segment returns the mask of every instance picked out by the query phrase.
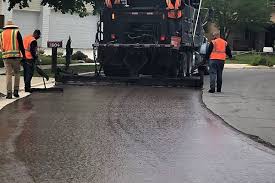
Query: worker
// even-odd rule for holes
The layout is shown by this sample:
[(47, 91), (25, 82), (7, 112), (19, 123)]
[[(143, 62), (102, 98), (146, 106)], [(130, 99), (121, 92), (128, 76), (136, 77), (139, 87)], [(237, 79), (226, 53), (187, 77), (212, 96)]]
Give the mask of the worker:
[(41, 34), (40, 30), (35, 30), (32, 35), (29, 35), (24, 38), (23, 43), (24, 41), (24, 46), (26, 53), (26, 60), (23, 64), (24, 72), (25, 92), (31, 92), (31, 82), (34, 72), (35, 67), (35, 63), (37, 60), (38, 59), (37, 48), (38, 47), (37, 40), (40, 38)]
[(213, 34), (213, 39), (210, 44), (205, 59), (208, 60), (210, 59), (209, 63), (210, 71), (210, 88), (209, 93), (215, 93), (216, 89), (215, 84), (216, 86), (216, 79), (217, 81), (217, 92), (221, 92), (222, 86), (222, 76), (224, 67), (225, 59), (226, 61), (226, 56), (227, 54), (231, 60), (232, 56), (231, 50), (228, 44), (225, 40), (221, 38), (220, 33), (221, 32), (216, 32), (214, 33)]
[(167, 8), (166, 8), (168, 11), (168, 17), (169, 31), (170, 29), (169, 34), (171, 36), (176, 35), (179, 31), (180, 33), (180, 19), (181, 19), (183, 15), (182, 10), (184, 7), (184, 2), (183, 4), (182, 0), (166, 0)]
[(13, 93), (14, 97), (18, 98), (19, 96), (20, 73), (20, 62), (23, 56), (23, 60), (26, 58), (23, 43), (22, 37), (19, 31), (19, 27), (15, 25), (14, 25), (12, 21), (8, 21), (4, 28), (4, 30), (2, 33), (1, 40), (1, 44), (2, 55), (6, 71), (6, 78), (7, 94), (6, 98), (8, 99), (12, 99), (12, 75), (14, 74), (15, 78), (14, 85), (14, 91)]
[(121, 1), (119, 0), (105, 0), (105, 3), (108, 8), (113, 8), (113, 5), (117, 5), (121, 4)]

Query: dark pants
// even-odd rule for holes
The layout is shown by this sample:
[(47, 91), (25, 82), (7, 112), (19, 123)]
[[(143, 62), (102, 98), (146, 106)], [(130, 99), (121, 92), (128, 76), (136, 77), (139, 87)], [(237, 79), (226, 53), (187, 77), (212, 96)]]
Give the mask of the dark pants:
[(169, 35), (172, 36), (176, 35), (176, 32), (180, 32), (181, 31), (180, 20), (181, 19), (173, 19), (169, 18), (168, 21), (168, 25)]
[(222, 77), (224, 66), (224, 61), (222, 60), (211, 60), (209, 61), (210, 73), (210, 89), (215, 91), (215, 87), (216, 81), (217, 79), (217, 91), (221, 91), (222, 85)]
[(25, 62), (24, 62), (23, 66), (24, 70), (24, 77), (25, 87), (26, 89), (30, 89), (31, 87), (31, 82), (34, 72), (35, 66), (34, 61), (30, 60), (29, 60)]

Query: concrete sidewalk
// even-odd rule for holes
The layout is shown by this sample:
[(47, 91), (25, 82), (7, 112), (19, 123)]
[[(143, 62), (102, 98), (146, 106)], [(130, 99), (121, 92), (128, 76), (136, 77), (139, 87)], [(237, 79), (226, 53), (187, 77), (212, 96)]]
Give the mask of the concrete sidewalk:
[[(44, 87), (42, 78), (40, 77), (34, 77), (32, 81), (32, 87), (41, 88), (43, 88)], [(1, 75), (3, 76), (0, 75), (0, 93), (6, 94), (6, 83), (5, 76)], [(0, 110), (7, 105), (19, 99), (10, 99), (8, 100), (4, 97), (0, 98)], [(25, 93), (23, 89), (24, 89), (24, 81), (23, 77), (21, 77), (20, 84), (20, 94), (19, 92), (20, 98), (22, 98), (27, 96), (31, 93)], [(46, 82), (46, 86), (49, 88), (54, 86), (54, 80), (52, 77), (50, 80)]]
[(205, 85), (205, 89), (203, 93), (203, 101), (209, 109), (222, 118), (227, 123), (231, 126), (249, 135), (253, 138), (259, 141), (263, 140), (274, 145), (275, 145), (275, 69), (269, 69), (267, 70), (263, 69), (225, 69), (224, 78), (223, 93), (208, 94), (209, 84), (209, 77), (206, 78)]

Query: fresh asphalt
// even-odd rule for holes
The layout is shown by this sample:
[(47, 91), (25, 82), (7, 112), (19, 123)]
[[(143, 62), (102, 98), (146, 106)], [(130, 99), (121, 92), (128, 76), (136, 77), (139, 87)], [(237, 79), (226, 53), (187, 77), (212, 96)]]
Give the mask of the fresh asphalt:
[(201, 90), (178, 88), (160, 88), (131, 86), (127, 87), (98, 86), (86, 87), (67, 86), (64, 93), (35, 94), (10, 104), (0, 111), (0, 183), (16, 182), (63, 183), (67, 182), (92, 183), (178, 183), (275, 183), (275, 154), (273, 150), (251, 140), (240, 133), (225, 125), (224, 121), (205, 108), (201, 98)]

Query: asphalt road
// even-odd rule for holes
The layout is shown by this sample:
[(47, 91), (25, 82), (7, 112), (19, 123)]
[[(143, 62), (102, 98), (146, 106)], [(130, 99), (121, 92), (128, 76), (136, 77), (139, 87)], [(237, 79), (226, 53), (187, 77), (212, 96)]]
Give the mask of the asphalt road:
[(190, 183), (275, 183), (275, 152), (247, 138), (225, 125), (223, 121), (205, 108), (201, 101), (201, 91), (189, 89), (170, 88), (134, 87), (118, 87), (102, 86), (100, 87), (66, 87), (64, 94), (34, 94), (5, 107), (0, 113), (0, 183), (17, 182), (61, 183), (65, 182), (86, 183)]

